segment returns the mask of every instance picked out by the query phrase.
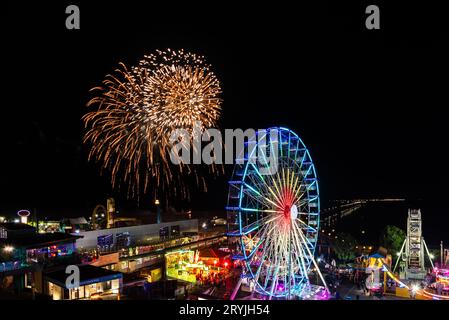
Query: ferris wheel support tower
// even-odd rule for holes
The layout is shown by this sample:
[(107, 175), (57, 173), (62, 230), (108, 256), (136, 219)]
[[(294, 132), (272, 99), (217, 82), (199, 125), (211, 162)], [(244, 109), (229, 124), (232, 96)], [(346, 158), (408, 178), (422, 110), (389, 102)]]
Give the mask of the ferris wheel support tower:
[(419, 280), (424, 279), (426, 275), (425, 260), (425, 256), (426, 254), (433, 268), (433, 263), (430, 254), (423, 236), (422, 235), (422, 226), (421, 213), (420, 209), (409, 209), (407, 223), (407, 234), (398, 256), (399, 256), (397, 260), (393, 271), (395, 271), (398, 264), (401, 260), (400, 269), (400, 278), (407, 279), (414, 279)]

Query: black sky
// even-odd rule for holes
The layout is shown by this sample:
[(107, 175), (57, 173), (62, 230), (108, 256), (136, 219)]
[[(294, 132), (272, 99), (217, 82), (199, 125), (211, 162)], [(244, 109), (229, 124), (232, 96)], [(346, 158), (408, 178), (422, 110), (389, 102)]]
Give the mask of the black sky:
[[(0, 178), (0, 214), (26, 207), (63, 215), (70, 210), (86, 214), (108, 194), (123, 198), (111, 189), (107, 176), (100, 177), (96, 165), (86, 162), (86, 149), (81, 143), (82, 125), (80, 120), (89, 97), (88, 90), (99, 83), (121, 61), (131, 65), (153, 49), (182, 48), (205, 55), (222, 83), (224, 104), (221, 128), (263, 128), (277, 125), (291, 128), (301, 136), (310, 150), (318, 171), (323, 200), (360, 197), (404, 197), (411, 200), (421, 199), (428, 210), (425, 215), (447, 222), (448, 165), (447, 148), (448, 36), (441, 9), (428, 7), (381, 6), (381, 31), (364, 30), (364, 2), (354, 5), (318, 2), (314, 5), (288, 6), (280, 3), (276, 8), (256, 2), (251, 5), (174, 4), (160, 5), (130, 1), (115, 4), (98, 1), (54, 1), (43, 4), (7, 3), (1, 17), (2, 49), (2, 108)], [(192, 207), (222, 209), (226, 200), (226, 177), (211, 183), (208, 198), (194, 193)], [(81, 11), (81, 30), (65, 30), (65, 6), (78, 3)]]

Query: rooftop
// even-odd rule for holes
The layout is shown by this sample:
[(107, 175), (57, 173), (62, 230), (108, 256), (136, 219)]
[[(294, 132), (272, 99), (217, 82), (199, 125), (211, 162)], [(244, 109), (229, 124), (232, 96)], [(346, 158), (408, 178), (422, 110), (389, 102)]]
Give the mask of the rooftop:
[(38, 248), (43, 247), (54, 244), (64, 242), (74, 242), (77, 238), (81, 238), (83, 236), (77, 236), (69, 234), (63, 233), (49, 233), (41, 234), (35, 233), (24, 237), (9, 239), (0, 239), (0, 244), (6, 244), (11, 245), (17, 247), (22, 247), (27, 249), (30, 248)]
[(29, 225), (22, 223), (0, 223), (0, 227), (2, 227), (7, 230), (13, 231), (20, 230), (30, 230), (34, 229), (35, 231), (35, 228)]

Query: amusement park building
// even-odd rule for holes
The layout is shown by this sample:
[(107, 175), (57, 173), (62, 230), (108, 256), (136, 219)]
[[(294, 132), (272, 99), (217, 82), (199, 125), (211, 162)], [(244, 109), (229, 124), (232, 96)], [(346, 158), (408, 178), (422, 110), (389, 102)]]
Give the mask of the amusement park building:
[(0, 279), (6, 284), (4, 289), (13, 291), (20, 294), (24, 288), (31, 288), (33, 285), (38, 291), (41, 286), (42, 273), (47, 268), (53, 267), (56, 265), (70, 263), (74, 257), (75, 249), (75, 242), (78, 237), (73, 235), (62, 233), (55, 233), (41, 234), (37, 233), (35, 228), (23, 223), (0, 223), (0, 247), (1, 251), (0, 262)]
[(115, 248), (120, 246), (119, 242), (126, 238), (127, 245), (140, 245), (187, 234), (198, 233), (198, 219), (188, 219), (190, 220), (175, 221), (156, 224), (149, 224), (116, 228), (104, 229), (89, 231), (82, 231), (78, 233), (82, 238), (77, 239), (76, 243), (78, 250), (83, 250), (96, 249), (102, 246), (108, 246)]

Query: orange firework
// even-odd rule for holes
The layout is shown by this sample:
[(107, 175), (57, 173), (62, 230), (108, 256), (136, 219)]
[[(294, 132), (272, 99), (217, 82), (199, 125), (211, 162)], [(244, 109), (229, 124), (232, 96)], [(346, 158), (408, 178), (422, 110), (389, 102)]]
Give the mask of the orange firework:
[(101, 87), (91, 89), (98, 94), (88, 102), (88, 107), (96, 107), (82, 118), (87, 129), (83, 141), (90, 144), (89, 160), (94, 159), (102, 164), (102, 168), (111, 170), (113, 187), (124, 181), (128, 187), (128, 195), (135, 196), (143, 189), (144, 193), (150, 188), (154, 190), (173, 191), (175, 195), (188, 196), (188, 191), (183, 180), (183, 174), (193, 175), (205, 190), (204, 178), (198, 176), (193, 167), (185, 164), (175, 165), (171, 164), (169, 155), (172, 145), (168, 140), (172, 131), (180, 127), (192, 133), (195, 123), (201, 122), (201, 130), (216, 126), (220, 115), (222, 101), (219, 96), (221, 92), (220, 83), (203, 57), (182, 50), (176, 51), (168, 49), (144, 57), (137, 66), (128, 68), (121, 62), (114, 75), (107, 75)]

